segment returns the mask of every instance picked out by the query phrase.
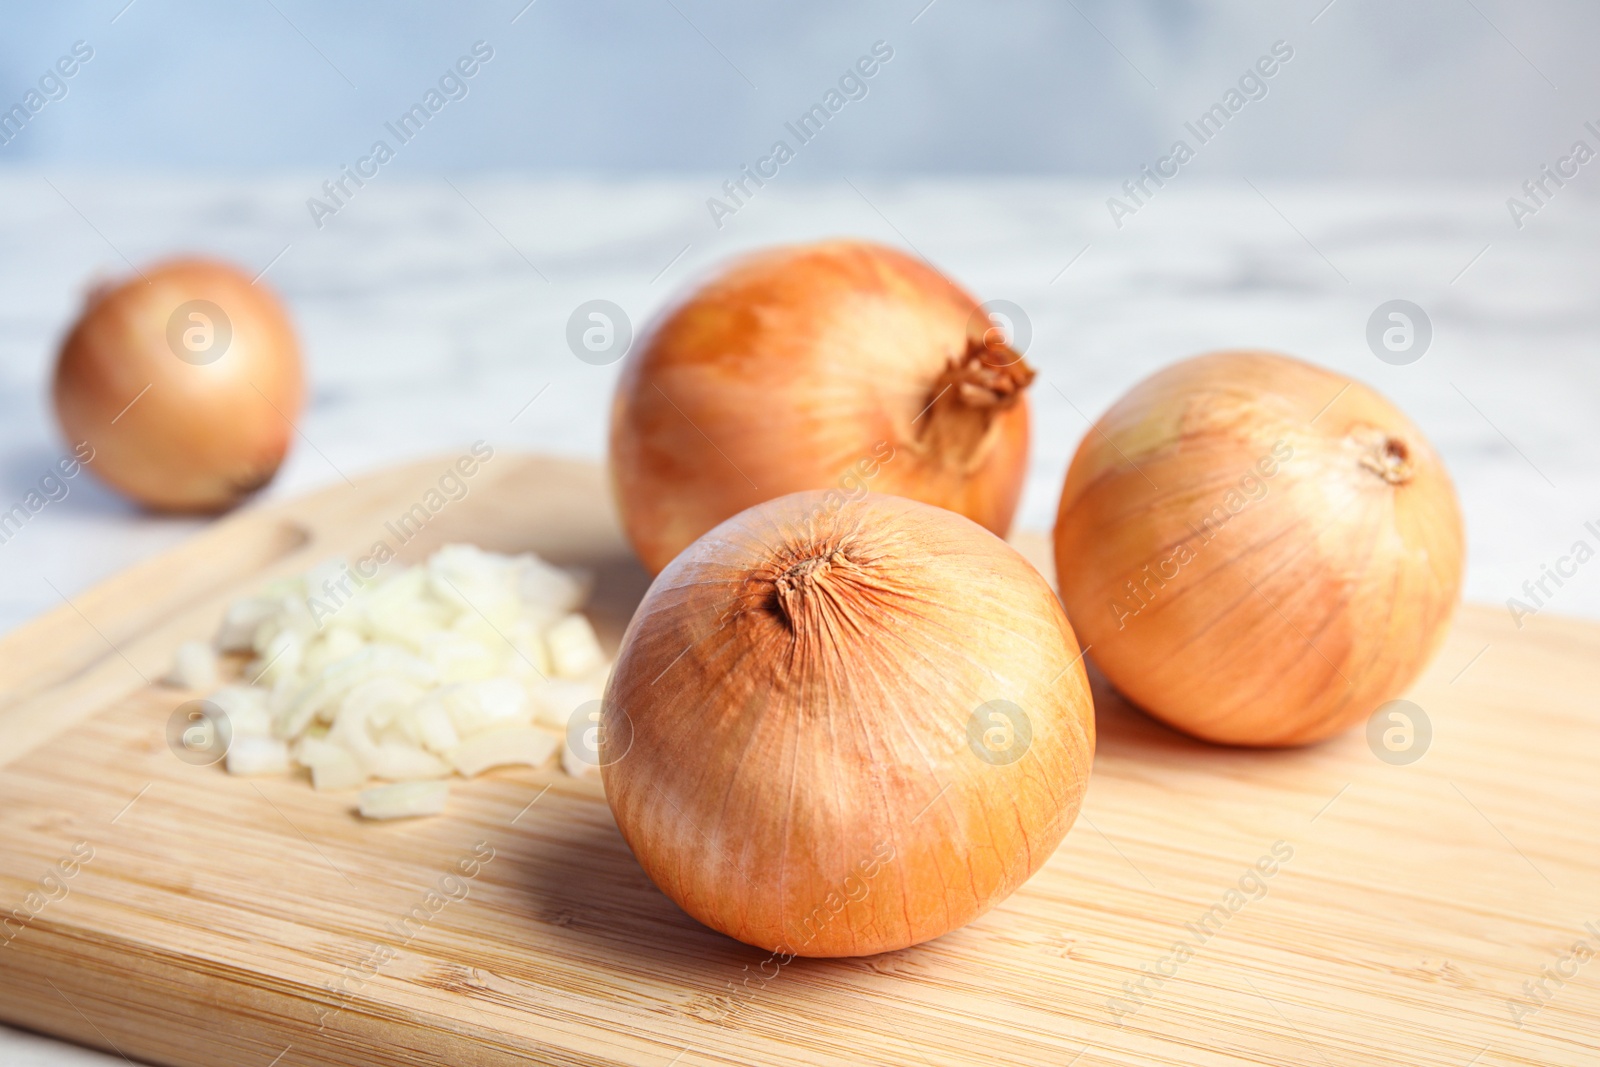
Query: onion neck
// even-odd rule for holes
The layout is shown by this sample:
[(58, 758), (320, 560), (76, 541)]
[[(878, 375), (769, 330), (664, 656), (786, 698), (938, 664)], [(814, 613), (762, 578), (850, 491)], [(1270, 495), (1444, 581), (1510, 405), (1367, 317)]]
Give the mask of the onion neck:
[(1362, 427), (1351, 434), (1359, 446), (1359, 465), (1389, 484), (1396, 486), (1403, 485), (1410, 481), (1414, 473), (1410, 448), (1404, 439), (1373, 427)]
[(779, 613), (795, 634), (816, 636), (831, 635), (837, 636), (859, 627), (858, 599), (873, 585), (864, 568), (838, 547), (818, 548), (814, 554), (789, 564), (774, 580), (774, 597)]
[(979, 338), (969, 338), (966, 351), (958, 358), (951, 358), (934, 384), (925, 411), (918, 419), (915, 441), (922, 450), (951, 467), (966, 471), (978, 465), (986, 456), (998, 432), (998, 416), (1019, 402), (1036, 373), (1014, 349)]

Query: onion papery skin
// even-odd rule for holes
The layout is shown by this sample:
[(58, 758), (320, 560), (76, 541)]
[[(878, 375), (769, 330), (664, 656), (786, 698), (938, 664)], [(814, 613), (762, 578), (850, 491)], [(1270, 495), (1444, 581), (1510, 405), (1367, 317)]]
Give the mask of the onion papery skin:
[(924, 262), (888, 248), (860, 242), (840, 241), (767, 250), (738, 261), (659, 319), (638, 352), (629, 356), (615, 395), (610, 438), (610, 472), (626, 534), (652, 574), (697, 537), (744, 508), (791, 492), (814, 489), (854, 495), (863, 489), (904, 496), (957, 511), (1004, 537), (1016, 510), (1026, 471), (1029, 437), (1026, 389), (1034, 374), (1018, 354), (1000, 344), (977, 300)]
[(1460, 597), (1465, 538), (1456, 496), (1442, 461), (1418, 429), (1388, 401), (1364, 385), (1288, 357), (1263, 351), (1211, 353), (1171, 366), (1138, 384), (1104, 415), (1080, 445), (1065, 480), (1054, 538), (1058, 583), (1070, 617), (1108, 679), (1128, 698), (1172, 726), (1211, 741), (1252, 747), (1311, 743), (1347, 729), (1408, 688), (1439, 648)]
[[(272, 293), (229, 264), (201, 259), (176, 259), (144, 269), (143, 274), (91, 294), (86, 309), (61, 346), (52, 394), (62, 431), (73, 445), (86, 440), (95, 451), (88, 468), (109, 486), (154, 510), (211, 513), (230, 507), (271, 480), (287, 452), (305, 396), (299, 348), (286, 312)], [(193, 363), (177, 356), (169, 340), (169, 323), (182, 306), (197, 299), (212, 302), (228, 317), (232, 339), (212, 362)]]
[[(773, 953), (821, 957), (865, 955), (906, 947), (963, 926), (1009, 894), (1047, 860), (1074, 820), (1087, 784), (1095, 745), (1092, 700), (1076, 638), (1052, 590), (1017, 551), (967, 518), (907, 499), (870, 494), (834, 508), (824, 492), (792, 494), (742, 512), (697, 540), (655, 580), (629, 628), (605, 698), (601, 748), (605, 790), (619, 829), (653, 882), (700, 923)], [(975, 712), (998, 699), (1021, 708), (1032, 740), (1016, 750), (1021, 728), (995, 739), (1011, 759), (982, 757), (968, 736)]]

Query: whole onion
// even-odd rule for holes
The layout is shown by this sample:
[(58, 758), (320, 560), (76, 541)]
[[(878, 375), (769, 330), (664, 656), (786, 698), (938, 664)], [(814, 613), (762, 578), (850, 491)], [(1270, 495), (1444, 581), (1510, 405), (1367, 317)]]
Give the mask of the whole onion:
[(1405, 690), (1439, 647), (1459, 598), (1465, 540), (1456, 497), (1442, 462), (1418, 429), (1382, 397), (1361, 384), (1278, 354), (1223, 351), (1164, 369), (1137, 385), (1104, 415), (1079, 447), (1066, 478), (1054, 537), (1059, 584), (1070, 617), (1110, 681), (1129, 698), (1172, 725), (1210, 741), (1275, 747), (1311, 742), (1344, 730)]
[(612, 479), (626, 533), (652, 574), (701, 534), (748, 506), (792, 492), (813, 489), (853, 495), (867, 488), (949, 508), (1004, 536), (1015, 512), (1026, 470), (1029, 414), (1023, 393), (1034, 374), (972, 296), (923, 262), (887, 248), (859, 242), (841, 241), (769, 250), (740, 260), (663, 317), (625, 369), (614, 400), (610, 452)]
[(207, 512), (224, 509), (271, 480), (287, 451), (304, 392), (298, 347), (286, 313), (274, 295), (228, 264), (198, 259), (180, 259), (161, 263), (113, 287), (97, 290), (61, 347), (52, 390), (62, 430), (72, 442), (87, 441), (95, 450), (90, 469), (109, 485), (152, 509)]
[(694, 918), (741, 941), (790, 956), (865, 955), (909, 946), (963, 925), (1002, 899), (1046, 861), (1074, 820), (1088, 780), (1095, 742), (1091, 695), (1073, 631), (1049, 586), (1013, 548), (961, 515), (905, 499), (874, 494), (838, 504), (821, 491), (789, 495), (742, 512), (696, 541), (656, 579), (628, 628), (605, 698), (600, 747), (606, 793), (621, 832), (652, 880)]

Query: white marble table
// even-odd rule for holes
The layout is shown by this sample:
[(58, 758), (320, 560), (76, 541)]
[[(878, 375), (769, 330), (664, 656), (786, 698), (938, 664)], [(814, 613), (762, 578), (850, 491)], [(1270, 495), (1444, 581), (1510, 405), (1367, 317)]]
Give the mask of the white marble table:
[[(580, 363), (563, 340), (567, 317), (580, 302), (603, 297), (624, 307), (638, 326), (697, 273), (736, 251), (767, 243), (849, 233), (912, 247), (986, 297), (1014, 301), (1032, 320), (1030, 359), (1039, 369), (1033, 462), (1020, 525), (1047, 528), (1068, 460), (1088, 422), (1130, 384), (1169, 360), (1216, 347), (1250, 345), (1296, 353), (1373, 384), (1409, 412), (1442, 451), (1456, 478), (1469, 526), (1468, 597), (1501, 604), (1581, 538), (1600, 545), (1583, 523), (1600, 520), (1600, 196), (1576, 184), (1518, 232), (1504, 207), (1511, 185), (1312, 186), (1274, 181), (1174, 184), (1116, 229), (1105, 206), (1114, 181), (854, 181), (822, 186), (776, 181), (717, 230), (705, 206), (724, 176), (627, 181), (487, 179), (409, 180), (386, 174), (318, 231), (304, 206), (324, 177), (307, 173), (231, 183), (0, 171), (0, 510), (21, 498), (63, 450), (46, 403), (52, 354), (89, 277), (180, 250), (206, 250), (260, 271), (288, 298), (301, 330), (314, 389), (303, 435), (268, 497), (291, 495), (378, 467), (484, 438), (497, 446), (600, 458), (615, 367)], [(0, 630), (15, 627), (109, 574), (189, 536), (197, 522), (144, 515), (83, 478), (0, 549)], [(1419, 303), (1433, 321), (1433, 344), (1418, 362), (1400, 367), (1379, 361), (1365, 342), (1367, 319), (1378, 305), (1398, 297)], [(0, 1065), (120, 1062), (0, 1029)], [(1600, 618), (1600, 561), (1566, 581), (1546, 610)]]

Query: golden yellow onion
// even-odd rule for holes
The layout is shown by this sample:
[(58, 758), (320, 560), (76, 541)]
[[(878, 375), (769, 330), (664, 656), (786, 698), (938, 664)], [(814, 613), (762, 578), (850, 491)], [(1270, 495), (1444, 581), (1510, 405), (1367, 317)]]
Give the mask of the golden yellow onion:
[(1028, 456), (1028, 408), (1023, 394), (1034, 374), (972, 297), (922, 261), (880, 246), (851, 240), (768, 250), (737, 262), (663, 317), (625, 368), (613, 406), (610, 459), (616, 498), (627, 534), (652, 574), (709, 528), (751, 505), (795, 491), (816, 489), (852, 496), (868, 488), (950, 508), (1005, 536), (1018, 503)]
[(304, 393), (298, 346), (283, 306), (265, 287), (229, 265), (208, 260), (180, 259), (158, 264), (115, 286), (97, 290), (63, 344), (55, 371), (54, 401), (63, 432), (73, 444), (87, 441), (95, 452), (89, 468), (109, 485), (149, 507), (165, 510), (210, 512), (226, 508), (271, 480), (286, 453)]
[(1456, 496), (1441, 460), (1417, 428), (1382, 397), (1361, 384), (1279, 354), (1241, 351), (1204, 355), (1167, 368), (1138, 384), (1106, 413), (1084, 439), (1067, 474), (1054, 536), (1059, 586), (1070, 617), (1109, 680), (1130, 699), (1175, 727), (1212, 741), (1265, 747), (1312, 742), (1348, 728), (1406, 689), (1439, 647), (1459, 598), (1465, 540)]
[(622, 834), (653, 881), (691, 915), (716, 930), (781, 955), (860, 956), (905, 947), (962, 926), (1005, 897), (1047, 860), (1076, 817), (1093, 761), (1094, 727), (1090, 692), (1073, 631), (1048, 585), (1015, 550), (971, 521), (943, 509), (876, 493), (842, 504), (813, 491), (789, 495), (742, 512), (696, 541), (656, 579), (628, 630), (605, 697), (601, 753), (606, 793)]

